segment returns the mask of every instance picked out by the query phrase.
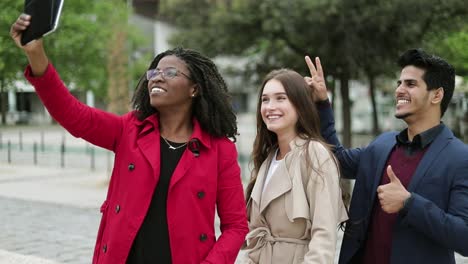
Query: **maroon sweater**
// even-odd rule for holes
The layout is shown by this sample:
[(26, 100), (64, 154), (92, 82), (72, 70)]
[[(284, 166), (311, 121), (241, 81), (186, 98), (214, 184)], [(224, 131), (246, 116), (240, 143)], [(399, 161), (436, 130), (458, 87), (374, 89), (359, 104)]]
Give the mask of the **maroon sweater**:
[[(418, 165), (428, 148), (430, 144), (441, 131), (441, 124), (414, 137), (413, 142), (409, 142), (406, 129), (401, 132), (397, 137), (397, 144), (392, 151), (385, 167), (391, 165), (394, 172), (404, 186), (407, 188)], [(381, 207), (378, 199), (376, 198), (374, 203), (368, 230), (367, 239), (364, 249), (362, 263), (367, 264), (389, 264), (390, 260), (392, 244), (393, 227), (399, 213), (389, 214), (384, 212)], [(380, 181), (380, 185), (388, 184), (390, 182), (385, 168)]]

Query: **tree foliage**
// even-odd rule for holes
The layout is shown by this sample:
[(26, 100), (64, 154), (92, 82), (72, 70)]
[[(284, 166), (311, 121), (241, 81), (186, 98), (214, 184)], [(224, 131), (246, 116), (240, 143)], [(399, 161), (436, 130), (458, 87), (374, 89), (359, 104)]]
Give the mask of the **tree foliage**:
[(15, 21), (22, 9), (23, 1), (13, 0), (3, 0), (0, 5), (0, 28), (2, 29), (0, 33), (0, 78), (5, 84), (10, 82), (12, 79), (16, 78), (16, 74), (21, 70), (20, 64), (24, 65), (26, 63), (26, 59), (22, 56), (20, 51), (15, 47), (15, 45), (11, 39), (9, 33), (10, 25)]
[[(246, 56), (251, 60), (246, 72), (254, 72), (260, 79), (271, 69), (285, 67), (292, 68), (307, 75), (303, 57), (307, 54), (321, 57), (327, 74), (340, 81), (343, 100), (344, 136), (344, 144), (350, 145), (351, 106), (347, 82), (351, 78), (369, 78), (369, 82), (382, 75), (389, 75), (393, 77), (396, 70), (395, 62), (399, 54), (409, 48), (426, 46), (424, 40), (427, 35), (432, 34), (444, 35), (448, 27), (456, 32), (458, 23), (454, 23), (467, 15), (467, 8), (463, 0), (449, 0), (445, 1), (427, 0), (296, 0), (287, 1), (267, 0), (217, 0), (196, 1), (192, 0), (167, 0), (165, 6), (165, 15), (182, 29), (173, 39), (174, 44), (187, 46), (197, 49), (210, 56), (214, 56), (222, 54)], [(444, 51), (441, 56), (449, 55)]]
[(436, 34), (430, 34), (427, 46), (438, 54), (442, 54), (446, 58), (452, 63), (456, 70), (457, 75), (463, 76), (464, 78), (468, 78), (468, 23), (462, 30), (458, 31), (453, 31), (447, 32), (447, 36), (442, 38)]
[(0, 33), (0, 103), (1, 123), (4, 124), (6, 123), (7, 98), (6, 93), (6, 88), (17, 78), (21, 71), (20, 65), (25, 65), (26, 61), (25, 57), (21, 55), (19, 50), (11, 39), (9, 33), (10, 27), (17, 17), (19, 13), (17, 10), (21, 10), (23, 3), (22, 1), (14, 0), (3, 0), (0, 5), (0, 27), (2, 30)]
[[(92, 90), (100, 99), (105, 99), (107, 94), (110, 71), (107, 67), (107, 63), (111, 56), (115, 56), (112, 52), (112, 46), (115, 40), (114, 36), (116, 31), (126, 34), (126, 38), (118, 40), (124, 42), (126, 56), (130, 56), (129, 51), (134, 50), (144, 43), (138, 30), (127, 23), (131, 11), (124, 1), (116, 0), (86, 1), (70, 0), (64, 2), (61, 19), (58, 31), (44, 38), (49, 57), (59, 71), (63, 79), (75, 84), (79, 89)], [(129, 75), (132, 70), (131, 65), (125, 65)]]
[[(44, 44), (50, 59), (59, 72), (62, 78), (67, 84), (71, 84), (79, 90), (92, 90), (98, 98), (106, 100), (108, 87), (109, 73), (113, 70), (107, 66), (110, 58), (113, 38), (116, 31), (125, 32), (126, 37), (118, 41), (124, 41), (125, 54), (129, 59), (124, 62), (128, 65), (123, 65), (126, 71), (120, 74), (130, 75), (134, 78), (134, 66), (138, 66), (138, 70), (142, 72), (141, 63), (128, 61), (133, 59), (128, 50), (136, 50), (142, 45), (146, 44), (138, 31), (128, 24), (128, 17), (131, 12), (125, 1), (117, 0), (83, 1), (77, 0), (68, 0), (63, 3), (62, 14), (57, 31), (44, 38)], [(9, 28), (23, 10), (24, 0), (2, 0), (0, 6), (0, 26), (3, 30), (0, 34), (0, 80), (4, 87), (12, 87), (13, 81), (20, 79), (27, 61), (21, 50), (16, 47), (9, 35)], [(124, 85), (128, 89), (130, 82), (127, 81)], [(5, 103), (0, 103), (5, 108)]]

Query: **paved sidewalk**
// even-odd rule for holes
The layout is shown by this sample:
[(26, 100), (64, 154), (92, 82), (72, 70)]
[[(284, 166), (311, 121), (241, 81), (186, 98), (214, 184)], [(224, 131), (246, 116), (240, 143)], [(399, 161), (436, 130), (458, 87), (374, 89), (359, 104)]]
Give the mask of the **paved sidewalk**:
[(15, 253), (3, 250), (0, 249), (0, 263), (5, 263), (5, 264), (9, 263), (22, 264), (58, 264), (58, 263), (54, 261), (48, 260), (33, 256), (28, 256)]
[[(38, 165), (34, 167), (32, 150), (33, 142), (41, 142), (40, 130), (33, 128), (23, 128), (22, 139), (23, 150), (19, 149), (18, 131), (12, 128), (1, 131), (3, 144), (0, 148), (0, 208), (1, 214), (0, 235), (0, 264), (84, 264), (91, 263), (92, 253), (100, 218), (99, 208), (106, 195), (108, 178), (112, 164), (112, 152), (95, 149), (95, 171), (91, 171), (91, 157), (88, 144), (67, 134), (59, 127), (48, 127), (44, 128), (45, 151), (38, 154)], [(243, 136), (238, 142), (238, 150), (245, 153), (251, 146), (251, 138), (244, 135), (250, 135), (247, 130), (242, 132)], [(65, 160), (65, 168), (60, 168), (59, 146), (64, 137), (67, 144), (67, 152)], [(12, 164), (7, 163), (6, 144), (10, 140), (12, 147)], [(468, 258), (457, 257), (457, 264), (468, 264)], [(247, 165), (243, 163), (244, 178), (248, 178)]]
[[(87, 169), (63, 169), (44, 167), (9, 165), (0, 162), (0, 211), (2, 211), (2, 225), (0, 225), (0, 264), (85, 264), (91, 262), (92, 255), (95, 238), (101, 215), (98, 210), (105, 197), (107, 186), (107, 176), (105, 171), (92, 172)], [(457, 264), (468, 264), (468, 259), (457, 256)], [(239, 260), (235, 264), (243, 264)], [(337, 255), (340, 250), (337, 246)], [(246, 253), (241, 252), (240, 256)]]
[(106, 195), (108, 175), (106, 171), (91, 171), (88, 169), (63, 169), (51, 167), (47, 167), (8, 165), (4, 163), (0, 163), (0, 196), (42, 202), (65, 205), (82, 208), (99, 208)]
[(86, 169), (61, 169), (44, 167), (9, 165), (0, 162), (0, 210), (2, 214), (2, 225), (0, 225), (0, 263), (5, 264), (21, 263), (42, 264), (82, 264), (91, 263), (94, 244), (101, 214), (99, 208), (106, 195), (107, 185), (107, 174), (101, 171), (93, 172)]

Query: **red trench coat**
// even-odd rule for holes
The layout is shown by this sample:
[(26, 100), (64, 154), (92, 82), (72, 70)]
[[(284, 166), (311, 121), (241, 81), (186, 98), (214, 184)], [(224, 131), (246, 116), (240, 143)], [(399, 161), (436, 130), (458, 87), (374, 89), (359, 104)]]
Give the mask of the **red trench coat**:
[[(94, 252), (93, 264), (112, 264), (125, 263), (135, 237), (146, 215), (160, 172), (160, 137), (157, 117), (154, 115), (142, 121), (137, 120), (133, 113), (119, 116), (89, 107), (75, 99), (65, 87), (51, 64), (45, 74), (37, 78), (31, 76), (30, 67), (26, 69), (25, 75), (35, 88), (37, 93), (52, 116), (73, 135), (84, 139), (94, 144), (115, 152), (114, 166), (106, 199), (101, 208), (102, 216)], [(183, 154), (172, 176), (169, 188), (167, 202), (167, 213), (171, 252), (173, 263), (233, 263), (248, 231), (245, 205), (235, 145), (228, 138), (215, 138), (201, 130), (198, 122), (194, 120), (194, 129), (191, 139), (198, 139), (200, 144), (198, 158), (187, 148)], [(214, 225), (215, 206), (220, 218), (222, 235), (216, 241)]]

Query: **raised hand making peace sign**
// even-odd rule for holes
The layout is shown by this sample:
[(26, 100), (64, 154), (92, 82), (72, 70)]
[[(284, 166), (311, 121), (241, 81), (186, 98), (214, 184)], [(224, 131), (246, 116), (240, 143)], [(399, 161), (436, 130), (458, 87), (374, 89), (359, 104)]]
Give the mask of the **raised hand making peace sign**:
[(315, 98), (316, 101), (323, 101), (328, 99), (326, 84), (323, 71), (319, 57), (315, 57), (316, 68), (314, 65), (312, 61), (309, 56), (305, 56), (305, 60), (309, 70), (311, 76), (309, 78), (308, 76), (304, 77), (304, 78), (306, 82), (313, 91)]

